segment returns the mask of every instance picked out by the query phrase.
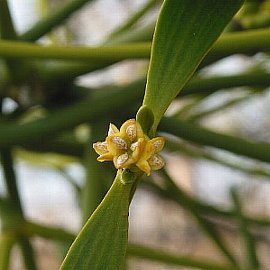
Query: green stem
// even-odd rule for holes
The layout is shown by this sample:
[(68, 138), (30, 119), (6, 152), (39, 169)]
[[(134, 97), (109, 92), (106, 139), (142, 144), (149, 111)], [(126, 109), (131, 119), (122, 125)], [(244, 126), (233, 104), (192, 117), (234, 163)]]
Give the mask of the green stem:
[[(66, 80), (68, 73), (68, 77), (72, 78), (106, 67), (115, 63), (114, 61), (108, 62), (109, 61), (97, 62), (91, 61), (91, 63), (71, 62), (64, 61), (62, 62), (48, 63), (47, 66), (39, 65), (37, 67), (40, 73), (42, 73), (42, 78), (44, 77), (45, 80)], [(133, 29), (127, 32), (118, 35), (106, 41), (105, 45), (114, 45), (128, 43), (126, 44), (134, 43), (138, 43), (143, 42), (150, 41), (152, 37), (155, 25), (155, 21), (151, 23), (146, 25), (138, 29)]]
[(153, 34), (155, 26), (156, 21), (151, 21), (151, 22), (139, 28), (134, 28), (130, 29), (127, 31), (120, 33), (116, 36), (111, 37), (103, 43), (105, 44), (103, 45), (123, 44), (135, 43), (146, 42), (150, 42), (152, 39)]
[[(17, 184), (15, 172), (13, 166), (13, 161), (12, 157), (11, 150), (6, 148), (0, 150), (1, 160), (5, 177), (5, 181), (9, 198), (13, 205), (16, 212), (15, 218), (13, 222), (23, 222), (24, 216), (22, 207), (19, 195)], [(27, 269), (31, 270), (35, 270), (36, 268), (33, 252), (31, 244), (27, 238), (20, 238), (19, 242)], [(16, 227), (19, 227), (19, 224), (16, 224)], [(7, 230), (10, 228), (6, 227), (5, 229)]]
[(121, 25), (110, 34), (108, 38), (109, 40), (114, 37), (128, 30), (141, 18), (157, 3), (157, 0), (148, 0), (139, 10), (130, 17)]
[(270, 26), (270, 18), (269, 9), (268, 11), (256, 13), (254, 15), (250, 15), (243, 18), (242, 18), (240, 22), (245, 28), (250, 29), (265, 28)]
[(140, 43), (134, 44), (120, 45), (97, 47), (74, 47), (47, 46), (42, 46), (34, 44), (22, 42), (0, 41), (0, 56), (8, 58), (26, 58), (49, 59), (79, 60), (84, 62), (87, 61), (93, 61), (110, 62), (115, 61), (115, 62), (123, 60), (130, 58), (134, 59), (149, 58), (150, 52), (151, 43)]
[(16, 208), (18, 212), (18, 214), (22, 216), (23, 212), (21, 204), (17, 186), (16, 177), (13, 166), (13, 161), (11, 151), (10, 149), (4, 148), (5, 149), (1, 149), (0, 153), (1, 161), (5, 177), (5, 182), (9, 198)]
[(20, 36), (19, 37), (20, 40), (27, 41), (33, 41), (37, 40), (47, 33), (49, 32), (55, 27), (62, 23), (71, 15), (85, 4), (91, 1), (92, 0), (72, 0), (65, 4), (65, 5), (58, 8), (53, 12), (52, 12), (47, 16), (42, 19), (31, 28)]
[(235, 189), (231, 189), (231, 197), (234, 204), (235, 210), (236, 219), (238, 220), (240, 233), (241, 233), (244, 241), (246, 254), (246, 267), (252, 269), (259, 269), (259, 262), (256, 253), (256, 249), (255, 242), (250, 232), (249, 231), (248, 225), (249, 225), (243, 213), (241, 203), (237, 193)]
[(20, 146), (27, 151), (41, 153), (47, 153), (51, 152), (56, 153), (60, 155), (64, 155), (71, 156), (81, 159), (83, 157), (84, 151), (84, 145), (75, 141), (73, 142), (57, 141), (48, 139), (45, 144), (33, 143), (21, 144)]
[(183, 143), (171, 141), (170, 138), (166, 138), (166, 149), (168, 149), (173, 152), (178, 151), (192, 157), (193, 158), (202, 159), (200, 158), (206, 159), (210, 161), (215, 162), (224, 166), (240, 171), (249, 175), (264, 177), (265, 180), (270, 180), (270, 172), (260, 167), (247, 165), (247, 166), (241, 164), (243, 163), (240, 162), (230, 161), (210, 153), (209, 152), (199, 148), (198, 147), (194, 148), (190, 146), (185, 146)]
[(0, 251), (1, 249), (0, 256), (0, 270), (8, 270), (9, 268), (11, 253), (12, 248), (14, 245), (16, 241), (16, 238), (12, 235), (11, 235), (7, 232), (0, 235)]
[[(149, 58), (151, 45), (150, 43), (142, 43), (110, 46), (94, 47), (90, 48), (82, 47), (74, 47), (40, 46), (32, 44), (20, 42), (0, 41), (0, 56), (7, 57), (29, 58), (77, 60), (86, 61), (92, 60), (95, 61), (120, 61), (129, 58), (135, 59), (142, 58)], [(230, 55), (237, 53), (255, 53), (260, 51), (264, 51), (266, 52), (270, 50), (270, 42), (269, 38), (270, 33), (270, 29), (255, 30), (236, 33), (232, 33), (224, 35), (218, 40), (204, 61), (204, 64), (209, 63)]]
[(204, 260), (200, 260), (189, 257), (184, 256), (174, 255), (165, 251), (151, 248), (139, 245), (131, 244), (128, 248), (128, 255), (130, 256), (139, 258), (144, 259), (156, 261), (172, 265), (184, 266), (184, 267), (200, 269), (211, 270), (241, 270), (241, 269), (235, 266), (223, 266), (218, 263), (213, 262)]
[(30, 242), (27, 238), (23, 237), (22, 238), (18, 240), (20, 241), (18, 243), (21, 248), (22, 256), (24, 260), (25, 268), (25, 269), (30, 270), (36, 270), (37, 268), (34, 256), (34, 252), (32, 246)]
[(231, 152), (237, 154), (256, 159), (263, 161), (270, 162), (270, 146), (269, 144), (253, 142), (240, 138), (229, 135), (222, 134), (212, 131), (208, 130), (197, 125), (182, 121), (178, 119), (168, 118), (164, 118), (161, 122), (160, 126), (160, 130), (198, 144), (211, 146), (226, 150)]
[(60, 241), (65, 241), (70, 243), (75, 239), (76, 235), (61, 228), (50, 227), (28, 221), (25, 221), (21, 229), (23, 235), (28, 236), (26, 237), (39, 236), (48, 239)]
[(81, 195), (82, 203), (82, 224), (84, 224), (100, 203), (106, 193), (105, 185), (104, 184), (107, 178), (112, 180), (113, 176), (110, 172), (109, 168), (105, 169), (105, 164), (98, 163), (96, 159), (96, 154), (94, 150), (89, 148), (92, 144), (100, 139), (105, 133), (106, 135), (107, 127), (102, 121), (101, 123), (97, 123), (93, 126), (90, 139), (86, 145), (85, 148), (84, 162), (86, 173), (86, 180), (83, 188), (82, 189), (82, 197)]
[(0, 147), (17, 144), (18, 143), (25, 143), (30, 141), (38, 143), (34, 139), (39, 137), (38, 141), (42, 137), (47, 139), (50, 136), (60, 131), (67, 130), (74, 127), (79, 124), (89, 121), (94, 120), (98, 117), (100, 118), (105, 115), (109, 114), (117, 108), (124, 106), (129, 106), (126, 104), (131, 104), (142, 97), (138, 95), (137, 84), (130, 85), (128, 96), (123, 94), (122, 89), (119, 91), (110, 91), (104, 99), (104, 95), (97, 95), (84, 100), (76, 104), (71, 107), (60, 110), (49, 115), (45, 118), (18, 126), (17, 124), (2, 124), (0, 128), (1, 129), (0, 138)]
[[(217, 41), (200, 66), (204, 66), (212, 63), (220, 59), (233, 54), (247, 54), (254, 53), (262, 51), (266, 52), (270, 50), (270, 39), (269, 41), (270, 29), (258, 29), (260, 30), (255, 30), (240, 32), (230, 33), (222, 35)], [(88, 68), (87, 64), (83, 63), (82, 64), (78, 63), (73, 68), (73, 64), (67, 63), (67, 65), (63, 64), (57, 65), (57, 63), (51, 68), (59, 74), (69, 74), (69, 76), (73, 77), (87, 73), (91, 71), (95, 70), (95, 66), (97, 69), (113, 64), (109, 61), (101, 63), (100, 61), (98, 62), (91, 62)], [(137, 41), (138, 33), (133, 33), (131, 30), (130, 36), (126, 36), (126, 35), (122, 38), (118, 37), (117, 40), (112, 41), (108, 44), (116, 44), (126, 42)], [(144, 37), (140, 40), (149, 40), (149, 32), (152, 29), (151, 24), (148, 30), (142, 33), (139, 33), (139, 36)], [(150, 45), (145, 44), (144, 53), (144, 57), (150, 56)], [(48, 68), (44, 68), (44, 73), (50, 73), (50, 66), (46, 67)], [(74, 74), (73, 69), (76, 69)], [(133, 55), (129, 55), (129, 59), (130, 57)], [(64, 69), (64, 71), (60, 70)]]
[(228, 76), (216, 76), (208, 78), (197, 78), (195, 77), (190, 80), (180, 93), (181, 96), (184, 96), (192, 94), (205, 94), (212, 93), (220, 89), (224, 89), (237, 87), (250, 86), (270, 86), (270, 73), (268, 72), (252, 73), (248, 72), (250, 73), (245, 73), (236, 75)]
[[(250, 91), (243, 96), (234, 98), (223, 103), (223, 104), (207, 110), (199, 111), (190, 115), (188, 115), (187, 120), (191, 122), (197, 122), (204, 118), (212, 115), (218, 112), (223, 111), (232, 107), (242, 102), (252, 98), (254, 97), (254, 91), (253, 93)], [(198, 108), (200, 105), (201, 104), (197, 104)]]
[(240, 32), (229, 33), (225, 35), (225, 34), (220, 38), (217, 41), (210, 52), (202, 63), (202, 67), (203, 66), (210, 64), (220, 59), (237, 53), (244, 54), (250, 54), (260, 52), (268, 52), (270, 49), (270, 41), (269, 37), (270, 33), (270, 30), (266, 28), (267, 29), (252, 30)]

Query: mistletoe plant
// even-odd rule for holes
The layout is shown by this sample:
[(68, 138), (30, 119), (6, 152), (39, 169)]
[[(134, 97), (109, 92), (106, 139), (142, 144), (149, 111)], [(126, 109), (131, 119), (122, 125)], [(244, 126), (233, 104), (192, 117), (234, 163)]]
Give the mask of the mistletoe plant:
[(142, 106), (138, 111), (136, 118), (128, 120), (121, 126), (120, 131), (115, 125), (111, 124), (105, 141), (94, 143), (94, 149), (99, 154), (98, 161), (105, 161), (112, 160), (118, 172), (111, 188), (100, 205), (87, 222), (71, 247), (60, 269), (124, 269), (127, 243), (128, 221), (129, 206), (136, 187), (143, 173), (150, 175), (151, 170), (161, 169), (165, 163), (157, 153), (164, 147), (164, 139), (160, 137), (152, 138), (155, 133), (159, 123), (169, 105), (195, 71), (198, 65), (234, 15), (242, 5), (243, 1), (189, 1), (167, 0), (163, 4), (155, 30), (144, 100)]
[[(269, 60), (270, 38), (269, 1), (219, 0), (163, 0), (157, 21), (138, 27), (137, 22), (160, 1), (150, 0), (104, 41), (99, 47), (79, 47), (54, 45), (46, 46), (33, 43), (49, 33), (90, 0), (73, 0), (46, 16), (22, 35), (16, 33), (7, 0), (0, 0), (0, 110), (0, 154), (6, 193), (0, 196), (1, 233), (0, 240), (0, 270), (9, 270), (13, 245), (19, 245), (26, 270), (38, 269), (31, 238), (37, 236), (64, 242), (69, 249), (60, 266), (60, 270), (118, 270), (125, 269), (127, 255), (190, 268), (213, 270), (255, 270), (262, 269), (258, 258), (253, 231), (248, 227), (257, 225), (261, 228), (270, 226), (270, 221), (245, 215), (236, 190), (231, 192), (234, 209), (225, 210), (203, 203), (185, 192), (175, 184), (166, 170), (166, 161), (160, 152), (164, 149), (183, 152), (193, 157), (209, 159), (252, 175), (270, 176), (267, 170), (241, 166), (225, 161), (198, 147), (191, 147), (172, 139), (172, 135), (203, 146), (211, 146), (265, 162), (270, 162), (270, 144), (251, 141), (245, 139), (208, 130), (199, 126), (196, 121), (216, 110), (209, 110), (197, 114), (191, 109), (202, 100), (218, 90), (242, 86), (265, 88), (270, 85), (270, 73), (260, 66), (256, 70), (236, 75), (206, 77), (198, 70), (232, 54), (244, 54), (250, 57), (261, 51), (265, 61)], [(29, 220), (26, 215), (18, 187), (13, 156), (27, 151), (40, 157), (46, 151), (76, 158), (85, 168), (87, 181), (82, 187), (71, 181), (80, 198), (83, 226), (79, 233), (75, 235), (62, 229), (50, 227)], [(139, 183), (143, 183), (159, 195), (174, 201), (188, 211), (224, 258), (224, 263), (181, 256), (143, 246), (128, 243), (129, 208)], [(151, 57), (147, 76), (122, 86), (107, 86), (89, 90), (76, 84), (77, 77), (109, 66), (127, 59), (147, 59)], [(209, 217), (221, 217), (236, 221), (244, 243), (243, 263), (227, 245)], [(165, 115), (168, 107), (178, 98), (191, 97), (191, 101), (172, 116)], [(86, 141), (79, 140), (74, 129), (81, 124), (92, 129)], [(13, 100), (18, 106), (13, 112), (6, 113), (3, 106), (6, 98)], [(237, 103), (258, 91), (251, 89), (246, 96), (217, 108), (216, 112)], [(61, 165), (43, 157), (42, 162), (52, 164), (58, 171), (67, 176)], [(162, 185), (153, 180), (155, 173), (163, 180)], [(43, 112), (37, 116), (32, 111), (39, 113)], [(143, 180), (146, 175), (148, 180)]]

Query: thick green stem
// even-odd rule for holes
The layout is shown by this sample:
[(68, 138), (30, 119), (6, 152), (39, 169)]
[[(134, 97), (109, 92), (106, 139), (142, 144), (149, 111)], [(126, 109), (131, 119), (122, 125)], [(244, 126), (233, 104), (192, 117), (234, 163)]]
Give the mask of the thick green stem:
[(42, 224), (39, 224), (28, 221), (25, 221), (22, 226), (21, 230), (23, 235), (28, 236), (26, 237), (39, 236), (48, 239), (55, 240), (66, 241), (70, 243), (75, 239), (76, 235), (61, 228), (49, 227)]
[[(192, 113), (186, 117), (187, 120), (191, 122), (197, 122), (204, 118), (212, 115), (219, 112), (223, 111), (250, 99), (253, 98), (255, 93), (253, 93), (250, 91), (243, 96), (234, 98), (234, 99), (224, 102), (223, 104), (210, 109), (199, 111), (192, 114)], [(198, 108), (200, 105), (201, 104), (197, 104)]]
[[(120, 61), (129, 58), (135, 59), (140, 58), (149, 58), (151, 45), (150, 43), (142, 43), (113, 46), (106, 46), (89, 48), (83, 47), (75, 47), (40, 46), (27, 43), (2, 41), (0, 44), (0, 56), (7, 57), (30, 58), (44, 58), (74, 60), (89, 61), (87, 60), (100, 61)], [(270, 29), (255, 30), (236, 33), (232, 33), (224, 35), (217, 41), (205, 60), (204, 64), (212, 62), (224, 57), (237, 53), (254, 53), (262, 51), (270, 51), (270, 39), (269, 41)]]
[(51, 59), (78, 60), (85, 62), (86, 61), (95, 61), (108, 62), (125, 60), (129, 58), (136, 59), (149, 58), (150, 52), (151, 43), (142, 43), (134, 44), (120, 45), (97, 47), (75, 47), (43, 46), (38, 45), (29, 43), (20, 42), (4, 41), (0, 41), (0, 56), (12, 58), (26, 58), (47, 59)]
[(160, 130), (198, 144), (211, 146), (230, 151), (233, 153), (260, 160), (263, 161), (270, 162), (270, 146), (269, 144), (253, 142), (240, 138), (229, 135), (221, 134), (201, 127), (197, 125), (182, 121), (178, 119), (169, 118), (165, 118), (161, 121)]
[(266, 28), (266, 29), (253, 30), (240, 32), (229, 33), (225, 35), (225, 34), (220, 38), (218, 40), (213, 47), (213, 48), (202, 63), (204, 66), (214, 62), (222, 58), (229, 56), (233, 54), (251, 54), (259, 52), (268, 52), (270, 49), (270, 40), (269, 36), (270, 34), (270, 30)]
[(185, 144), (179, 142), (175, 142), (169, 138), (166, 138), (166, 149), (170, 149), (168, 150), (173, 152), (178, 151), (182, 154), (185, 154), (193, 158), (198, 159), (205, 159), (222, 165), (230, 168), (236, 170), (240, 171), (249, 175), (264, 177), (263, 180), (270, 180), (270, 172), (267, 170), (259, 166), (253, 165), (255, 166), (245, 165), (241, 163), (243, 162), (237, 162), (228, 160), (203, 149), (197, 148), (199, 147), (194, 148), (190, 146), (186, 146)]
[(0, 142), (0, 146), (14, 145), (15, 142), (20, 143), (25, 143), (29, 141), (34, 142), (36, 137), (39, 142), (41, 138), (49, 138), (47, 137), (60, 131), (67, 130), (72, 128), (79, 124), (96, 119), (109, 114), (116, 109), (125, 105), (131, 104), (142, 97), (138, 94), (137, 85), (135, 84), (129, 88), (129, 95), (124, 95), (122, 91), (112, 91), (105, 97), (102, 95), (96, 95), (80, 102), (71, 107), (60, 110), (47, 116), (46, 118), (37, 120), (29, 123), (18, 126), (17, 124), (11, 124), (1, 125)]
[(84, 153), (84, 145), (75, 141), (73, 142), (58, 141), (47, 139), (46, 144), (34, 143), (30, 143), (19, 145), (24, 149), (27, 151), (41, 153), (56, 153), (60, 155), (65, 155), (70, 156), (81, 159), (83, 157)]
[(245, 28), (250, 29), (265, 28), (270, 26), (270, 17), (269, 10), (267, 10), (264, 12), (256, 13), (252, 15), (247, 16), (241, 19), (240, 22)]
[(71, 0), (64, 6), (59, 7), (55, 11), (50, 13), (49, 15), (42, 19), (31, 28), (20, 36), (19, 39), (25, 41), (34, 41), (38, 39), (44, 35), (49, 32), (55, 27), (62, 23), (71, 15), (85, 4), (91, 1), (92, 0)]
[(180, 93), (180, 96), (184, 96), (192, 94), (205, 94), (212, 93), (218, 90), (223, 89), (238, 87), (247, 86), (270, 86), (270, 72), (257, 72), (259, 73), (253, 72), (255, 73), (245, 73), (236, 75), (228, 76), (217, 76), (206, 78), (198, 78), (194, 77), (194, 78), (190, 80)]
[(255, 242), (250, 232), (249, 231), (249, 225), (247, 221), (245, 216), (244, 216), (241, 203), (237, 193), (235, 189), (232, 189), (231, 194), (232, 200), (234, 204), (235, 210), (236, 219), (238, 220), (240, 233), (241, 233), (244, 241), (245, 250), (246, 262), (246, 267), (254, 270), (259, 269), (259, 262), (256, 253), (256, 249)]

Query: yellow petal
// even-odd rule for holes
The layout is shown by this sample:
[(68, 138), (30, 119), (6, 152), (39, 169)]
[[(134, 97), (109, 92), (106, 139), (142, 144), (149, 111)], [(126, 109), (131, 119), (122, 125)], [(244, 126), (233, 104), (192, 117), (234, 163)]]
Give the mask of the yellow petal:
[(108, 152), (107, 143), (105, 142), (98, 142), (96, 143), (95, 144), (94, 142), (93, 147), (97, 154), (101, 155), (106, 153)]
[(135, 122), (134, 124), (131, 124), (127, 126), (125, 132), (131, 142), (134, 142), (136, 140), (137, 136), (137, 130)]
[(114, 156), (110, 153), (105, 153), (107, 154), (103, 154), (98, 157), (97, 160), (101, 162), (108, 161), (112, 161)]
[(136, 165), (140, 170), (144, 172), (149, 176), (151, 171), (151, 169), (147, 161), (145, 160), (140, 160), (140, 161), (136, 163)]
[(131, 142), (136, 140), (136, 135), (136, 120), (134, 119), (130, 119), (126, 121), (125, 121), (121, 127), (120, 130), (120, 136), (123, 138), (129, 139)]
[(151, 156), (149, 160), (148, 161), (149, 164), (152, 170), (158, 170), (162, 168), (165, 164), (165, 163), (162, 157), (156, 154), (152, 156)]
[(128, 153), (123, 153), (125, 154), (122, 154), (113, 158), (113, 161), (116, 168), (119, 169), (127, 168), (127, 167), (129, 164), (130, 163)]
[(130, 149), (132, 150), (132, 154), (131, 157), (133, 161), (133, 163), (136, 163), (140, 158), (142, 154), (146, 144), (146, 141), (144, 139), (140, 138), (138, 141), (132, 144), (131, 143)]
[(117, 133), (119, 133), (119, 130), (118, 129), (114, 124), (110, 123), (108, 132), (108, 136), (111, 136)]
[(146, 144), (141, 155), (140, 161), (141, 160), (147, 160), (155, 153), (155, 149), (153, 145), (149, 140), (147, 143), (146, 141)]
[(153, 145), (155, 150), (154, 152), (156, 153), (160, 152), (163, 148), (165, 143), (165, 139), (162, 137), (156, 137), (152, 139), (149, 142)]
[(123, 153), (126, 152), (127, 145), (126, 143), (121, 137), (117, 136), (108, 136), (106, 139), (107, 147), (109, 152), (114, 156), (118, 156)]
[(127, 144), (125, 140), (119, 136), (113, 136), (112, 138), (112, 142), (115, 146), (117, 149), (127, 149)]

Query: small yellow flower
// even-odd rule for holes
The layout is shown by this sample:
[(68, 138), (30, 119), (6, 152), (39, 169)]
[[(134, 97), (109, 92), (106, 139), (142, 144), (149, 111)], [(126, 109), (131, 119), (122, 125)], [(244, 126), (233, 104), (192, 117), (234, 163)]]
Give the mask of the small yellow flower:
[(117, 169), (129, 169), (136, 172), (136, 168), (144, 172), (148, 175), (150, 175), (151, 170), (160, 170), (164, 165), (164, 161), (158, 153), (163, 149), (165, 141), (163, 137), (158, 137), (150, 139), (144, 134), (140, 125), (135, 119), (129, 119), (121, 126), (120, 130), (114, 125), (110, 123), (108, 134), (104, 142), (98, 142), (93, 144), (93, 148), (100, 156), (96, 159), (101, 162), (108, 161), (113, 161), (114, 165)]

